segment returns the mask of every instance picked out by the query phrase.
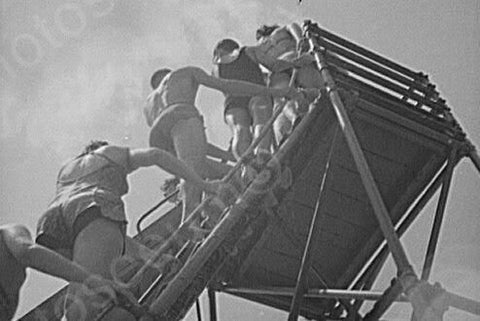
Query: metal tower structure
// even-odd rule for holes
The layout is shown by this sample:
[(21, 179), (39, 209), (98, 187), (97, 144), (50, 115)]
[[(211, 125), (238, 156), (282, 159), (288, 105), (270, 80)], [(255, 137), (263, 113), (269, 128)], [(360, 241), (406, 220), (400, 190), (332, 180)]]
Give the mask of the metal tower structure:
[[(173, 209), (144, 230), (135, 238), (155, 251), (157, 256), (175, 250), (181, 265), (159, 272), (147, 267), (125, 267), (137, 280), (136, 287), (142, 294), (140, 300), (148, 311), (140, 320), (181, 320), (204, 290), (208, 288), (211, 321), (216, 321), (215, 292), (227, 293), (287, 311), (289, 321), (297, 320), (299, 316), (314, 320), (379, 320), (391, 305), (399, 301), (409, 301), (413, 306), (413, 319), (419, 321), (441, 321), (446, 308), (454, 307), (480, 316), (480, 303), (447, 291), (437, 284), (430, 284), (429, 279), (453, 174), (460, 160), (468, 156), (480, 173), (480, 158), (445, 102), (425, 74), (413, 71), (321, 28), (307, 20), (304, 25), (304, 36), (309, 45), (326, 88), (313, 104), (310, 111), (264, 166), (255, 180), (232, 201), (221, 200), (224, 213), (219, 223), (200, 245), (192, 245), (181, 238), (180, 208)], [(413, 269), (400, 239), (437, 191), (440, 192), (423, 268), (419, 275)], [(393, 257), (398, 273), (384, 292), (372, 292), (371, 288), (389, 254)], [(59, 292), (20, 320), (33, 320), (40, 315), (49, 320), (59, 319), (54, 307), (63, 294)], [(203, 209), (209, 211), (218, 200), (209, 199), (191, 215), (191, 219)], [(361, 315), (360, 309), (366, 300), (377, 301), (371, 310)], [(227, 179), (234, 177), (233, 171)]]

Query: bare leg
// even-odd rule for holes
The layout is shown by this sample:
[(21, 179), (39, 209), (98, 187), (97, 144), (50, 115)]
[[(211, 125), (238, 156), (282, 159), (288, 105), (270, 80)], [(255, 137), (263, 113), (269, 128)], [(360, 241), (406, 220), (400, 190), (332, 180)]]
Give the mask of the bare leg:
[(312, 65), (308, 65), (298, 69), (297, 78), (297, 83), (303, 88), (316, 88), (320, 89), (325, 87), (323, 79), (319, 71), (313, 63)]
[[(273, 127), (275, 138), (278, 144), (281, 142), (282, 138), (289, 134), (292, 128), (292, 124), (293, 122), (290, 116), (291, 112), (287, 109), (292, 109), (293, 102), (288, 101), (286, 106), (284, 108), (283, 112), (278, 116), (273, 125)], [(275, 109), (279, 108), (285, 103), (280, 99), (275, 99), (274, 104), (275, 102)]]
[[(250, 102), (250, 108), (251, 114), (253, 118), (253, 135), (254, 139), (260, 136), (261, 131), (272, 115), (273, 104), (269, 97), (258, 96), (252, 98)], [(257, 151), (260, 150), (270, 151), (272, 135), (270, 131), (263, 139), (262, 139), (257, 148)]]
[[(78, 235), (75, 241), (73, 252), (73, 261), (81, 265), (91, 272), (112, 280), (111, 269), (114, 260), (120, 257), (122, 253), (124, 244), (124, 236), (117, 223), (104, 218), (97, 218), (86, 226)], [(93, 320), (95, 315), (99, 312), (99, 302), (93, 299), (81, 284), (71, 283), (68, 290), (68, 297), (70, 302), (74, 302), (67, 309), (66, 316), (68, 320)], [(136, 320), (131, 314), (124, 310), (115, 307), (111, 312), (107, 314), (103, 320)]]
[[(292, 128), (292, 125), (296, 117), (295, 103), (291, 102), (287, 102), (287, 105), (284, 107), (282, 112), (275, 121), (273, 126), (275, 137), (279, 144), (282, 138), (289, 134)], [(290, 78), (289, 74), (284, 72), (278, 73), (272, 73), (270, 77), (270, 81), (269, 86), (273, 88), (285, 88), (289, 86)], [(279, 98), (274, 98), (274, 110), (283, 107), (284, 100)]]
[(225, 118), (228, 125), (229, 126), (233, 136), (232, 143), (232, 151), (235, 157), (239, 159), (248, 148), (251, 142), (252, 137), (250, 129), (251, 121), (251, 117), (246, 109), (240, 108), (235, 108), (227, 111)]
[[(202, 120), (198, 118), (192, 118), (178, 121), (172, 129), (171, 133), (178, 158), (183, 161), (198, 173), (200, 176), (205, 177), (206, 161), (206, 138)], [(202, 191), (192, 184), (186, 183), (184, 186), (184, 195), (182, 221), (186, 219), (186, 218), (201, 201)]]
[(206, 172), (205, 174), (207, 179), (222, 179), (229, 171), (232, 167), (232, 166), (212, 160), (207, 158), (206, 161)]

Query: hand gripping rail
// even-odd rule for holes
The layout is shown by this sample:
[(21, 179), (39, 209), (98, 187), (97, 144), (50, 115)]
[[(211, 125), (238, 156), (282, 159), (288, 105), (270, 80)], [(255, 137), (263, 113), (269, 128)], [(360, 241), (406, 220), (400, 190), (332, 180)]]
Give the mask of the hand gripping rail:
[[(198, 205), (176, 231), (156, 250), (154, 254), (134, 275), (127, 284), (127, 286), (134, 286), (140, 282), (147, 269), (155, 264), (161, 257), (186, 239), (185, 235), (192, 224), (198, 219), (199, 219), (202, 211), (207, 205), (216, 200), (215, 196), (209, 196)], [(227, 184), (231, 180), (239, 169), (250, 160), (255, 149), (266, 135), (271, 131), (274, 122), (281, 113), (286, 105), (287, 99), (273, 113), (271, 117), (267, 122), (257, 137), (253, 141), (238, 161), (225, 177), (221, 181)], [(113, 302), (106, 306), (102, 312), (96, 319), (98, 321), (102, 319), (114, 306)], [(162, 205), (172, 196), (177, 193), (177, 190), (157, 204), (150, 210), (146, 213), (149, 213), (155, 210)], [(290, 87), (294, 84), (297, 74), (297, 70), (295, 69), (290, 80)]]

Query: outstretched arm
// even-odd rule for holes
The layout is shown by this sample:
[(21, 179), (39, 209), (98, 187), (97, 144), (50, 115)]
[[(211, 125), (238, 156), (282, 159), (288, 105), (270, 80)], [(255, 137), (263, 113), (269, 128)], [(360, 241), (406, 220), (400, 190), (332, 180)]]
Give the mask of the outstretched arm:
[(92, 275), (79, 265), (73, 262), (68, 260), (59, 254), (48, 249), (40, 245), (33, 243), (31, 233), (23, 226), (17, 225), (13, 225), (4, 228), (4, 239), (8, 248), (17, 261), (26, 267), (30, 267), (40, 271), (63, 279), (67, 281), (77, 282), (81, 283)]
[(77, 282), (81, 283), (91, 276), (86, 270), (77, 264), (50, 250), (40, 245), (33, 243), (30, 232), (25, 227), (18, 225), (14, 225), (3, 228), (5, 242), (8, 248), (17, 261), (26, 267), (30, 267), (40, 271), (63, 279), (67, 281)]
[(270, 70), (274, 72), (278, 72), (289, 69), (294, 68), (300, 68), (313, 62), (314, 58), (308, 54), (304, 54), (299, 57), (294, 59), (290, 61), (275, 58), (265, 53), (261, 46), (261, 45), (246, 47), (247, 53), (252, 59), (258, 63), (264, 66)]
[(207, 143), (207, 155), (216, 158), (226, 161), (229, 161), (236, 162), (236, 160), (232, 153), (231, 153), (220, 148), (210, 143)]
[(210, 88), (216, 89), (225, 92), (241, 96), (259, 96), (270, 95), (278, 97), (286, 96), (290, 90), (269, 88), (255, 84), (247, 82), (235, 80), (230, 80), (217, 78), (209, 75), (200, 68), (192, 67), (191, 70), (193, 76), (198, 83)]
[(256, 62), (262, 65), (268, 69), (273, 72), (277, 72), (298, 67), (295, 63), (289, 61), (278, 59), (269, 55), (265, 53), (260, 44), (255, 46), (250, 46), (246, 48), (246, 53)]
[(19, 225), (10, 225), (1, 228), (4, 237), (3, 238), (9, 251), (19, 263), (26, 267), (30, 267), (53, 276), (61, 278), (67, 281), (81, 283), (102, 295), (106, 295), (116, 301), (117, 295), (121, 295), (125, 299), (135, 306), (137, 304), (135, 299), (131, 293), (125, 288), (118, 285), (113, 282), (92, 274), (78, 264), (65, 258), (59, 254), (43, 246), (34, 243), (30, 233), (26, 227)]
[(166, 171), (176, 176), (180, 177), (202, 189), (208, 192), (216, 193), (218, 189), (218, 183), (205, 181), (192, 169), (183, 162), (167, 152), (156, 148), (147, 148), (143, 149), (130, 149), (130, 167), (132, 171), (142, 167), (157, 166)]

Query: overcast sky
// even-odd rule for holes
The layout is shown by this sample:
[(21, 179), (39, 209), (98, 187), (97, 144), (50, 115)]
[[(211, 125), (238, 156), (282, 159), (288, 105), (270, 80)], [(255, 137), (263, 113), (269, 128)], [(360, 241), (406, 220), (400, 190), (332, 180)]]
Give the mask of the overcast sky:
[[(147, 146), (148, 131), (141, 114), (142, 103), (149, 90), (148, 83), (151, 73), (162, 66), (176, 67), (195, 65), (211, 71), (211, 55), (214, 44), (221, 38), (232, 37), (245, 44), (253, 44), (255, 30), (260, 24), (300, 22), (307, 18), (317, 21), (322, 27), (409, 67), (428, 74), (452, 109), (454, 114), (474, 144), (480, 144), (480, 2), (475, 0), (397, 1), (340, 1), (304, 0), (300, 6), (293, 0), (214, 0), (166, 1), (88, 0), (81, 1), (1, 0), (0, 31), (0, 224), (15, 222), (24, 224), (34, 231), (36, 221), (53, 196), (56, 173), (63, 162), (77, 153), (85, 143), (94, 138), (105, 139), (117, 144), (138, 147)], [(446, 289), (480, 300), (480, 176), (471, 163), (465, 158), (456, 169), (431, 280), (441, 282)], [(132, 223), (161, 196), (159, 188), (165, 175), (158, 170), (151, 169), (138, 172), (130, 178), (131, 192), (126, 198), (128, 217)], [(227, 145), (229, 133), (222, 119), (222, 94), (202, 88), (197, 103), (206, 120), (208, 139), (223, 147)], [(222, 295), (219, 300), (220, 320), (277, 320), (286, 314), (265, 307)], [(34, 272), (29, 275), (23, 291), (18, 315), (22, 315), (56, 290), (63, 282)], [(415, 269), (420, 272), (434, 206), (429, 207), (405, 237), (404, 242)], [(382, 290), (395, 273), (390, 261), (375, 288)], [(400, 307), (390, 310), (389, 320), (409, 320), (408, 309)], [(445, 320), (479, 320), (451, 309), (446, 313)]]

